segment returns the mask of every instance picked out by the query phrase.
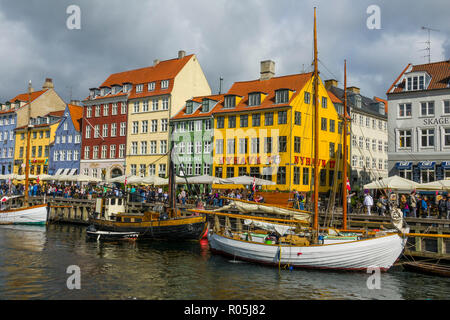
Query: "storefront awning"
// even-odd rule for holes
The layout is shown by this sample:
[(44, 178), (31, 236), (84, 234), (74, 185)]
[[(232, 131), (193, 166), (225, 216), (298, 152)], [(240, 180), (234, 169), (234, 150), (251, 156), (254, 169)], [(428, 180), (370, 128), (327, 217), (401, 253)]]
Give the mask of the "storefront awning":
[(77, 169), (75, 168), (71, 169), (71, 170), (69, 174), (70, 175), (74, 175), (76, 173)]
[(443, 161), (442, 164), (442, 168), (445, 169), (450, 169), (450, 161)]
[(65, 169), (64, 170), (63, 175), (68, 175), (68, 174), (70, 170), (71, 169), (67, 168)]
[(56, 172), (55, 175), (60, 175), (63, 170), (63, 168), (59, 168)]
[(396, 164), (396, 168), (399, 169), (411, 169), (412, 167), (412, 162), (404, 161), (400, 162), (397, 162)]
[(422, 161), (418, 163), (419, 170), (420, 169), (434, 169), (434, 167), (436, 163), (437, 162), (431, 161)]

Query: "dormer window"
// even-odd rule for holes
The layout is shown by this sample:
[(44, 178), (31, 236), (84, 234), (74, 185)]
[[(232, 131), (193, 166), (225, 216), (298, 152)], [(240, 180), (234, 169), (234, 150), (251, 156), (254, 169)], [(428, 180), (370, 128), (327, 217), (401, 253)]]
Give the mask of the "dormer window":
[(123, 92), (125, 93), (129, 91), (131, 87), (129, 84), (124, 84), (123, 87)]
[(289, 90), (287, 89), (278, 89), (280, 90), (276, 90), (275, 95), (275, 103), (277, 104), (284, 103), (288, 103), (289, 99)]
[(411, 75), (413, 76), (408, 76), (406, 79), (406, 91), (420, 90), (424, 90), (425, 88), (425, 83), (426, 79), (425, 75)]
[(248, 105), (251, 106), (257, 106), (261, 104), (261, 94), (259, 93), (250, 93), (249, 96), (249, 101)]
[(143, 90), (143, 84), (140, 84), (136, 85), (136, 92), (142, 92)]
[(192, 114), (193, 112), (193, 102), (191, 101), (187, 101), (186, 104), (186, 114)]
[(116, 87), (112, 87), (111, 92), (111, 94), (115, 94), (116, 92)]
[(167, 89), (169, 86), (169, 80), (165, 80), (161, 81), (161, 89)]
[(234, 108), (236, 105), (236, 97), (233, 95), (229, 95), (231, 96), (227, 96), (225, 97), (224, 106), (226, 108)]
[(208, 99), (203, 99), (202, 104), (202, 112), (209, 112), (210, 110), (210, 100)]
[(148, 83), (148, 91), (154, 91), (155, 89), (155, 82), (152, 82)]
[(90, 92), (90, 97), (93, 98), (95, 97), (95, 89), (91, 89)]
[(362, 100), (360, 95), (358, 94), (356, 94), (355, 97), (355, 103), (357, 108), (361, 108), (361, 102)]
[(105, 95), (105, 90), (103, 87), (100, 91), (100, 95), (103, 96)]

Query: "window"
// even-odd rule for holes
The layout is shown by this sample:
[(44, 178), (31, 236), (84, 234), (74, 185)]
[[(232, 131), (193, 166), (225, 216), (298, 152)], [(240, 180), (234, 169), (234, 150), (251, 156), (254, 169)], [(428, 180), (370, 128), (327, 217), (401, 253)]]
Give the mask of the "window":
[(185, 152), (185, 144), (184, 142), (180, 142), (178, 147), (178, 151), (180, 154), (184, 154)]
[(58, 161), (59, 155), (59, 151), (57, 150), (55, 150), (53, 155), (53, 159), (56, 163)]
[(277, 104), (284, 103), (288, 103), (289, 99), (289, 90), (285, 89), (280, 89), (282, 90), (276, 90), (275, 95), (275, 103)]
[(235, 96), (226, 96), (224, 100), (224, 108), (231, 108), (235, 107), (236, 100)]
[(422, 90), (425, 88), (424, 83), (424, 77), (423, 75), (421, 76), (408, 77), (406, 83), (406, 89), (407, 91), (414, 90)]
[(160, 143), (160, 153), (162, 154), (166, 154), (167, 152), (167, 141), (165, 140), (161, 140)]
[(166, 164), (160, 164), (159, 167), (159, 176), (161, 177), (165, 177), (166, 173)]
[(253, 127), (257, 127), (260, 126), (260, 119), (261, 115), (259, 114), (253, 114), (252, 117), (252, 125)]
[(70, 145), (72, 142), (72, 135), (68, 135), (68, 141), (67, 141)]
[(112, 144), (114, 145), (110, 145), (110, 158), (114, 159), (116, 156), (116, 145)]
[[(65, 158), (66, 152), (67, 151), (63, 150), (61, 151), (60, 152), (60, 161), (66, 161)], [(95, 151), (95, 146), (94, 149)]]
[(95, 117), (99, 117), (100, 115), (100, 105), (96, 105), (98, 106), (95, 106)]
[(301, 151), (301, 138), (296, 136), (294, 138), (294, 152), (296, 153), (300, 153)]
[(295, 125), (301, 125), (301, 112), (295, 111)]
[(216, 142), (216, 153), (219, 154), (223, 154), (223, 139), (217, 139)]
[(139, 111), (139, 101), (135, 101), (134, 104), (133, 111), (134, 113), (138, 113)]
[(264, 140), (264, 152), (267, 153), (271, 153), (272, 151), (272, 137), (265, 137)]
[(121, 144), (120, 146), (119, 144), (119, 158), (124, 158), (125, 152), (125, 144)]
[(211, 142), (209, 141), (204, 141), (204, 153), (207, 154), (211, 152)]
[(421, 183), (426, 183), (435, 181), (435, 170), (434, 168), (432, 169), (421, 169), (420, 172), (421, 179)]
[(383, 151), (383, 141), (379, 140), (378, 143), (378, 151), (381, 152)]
[(104, 137), (108, 137), (108, 124), (103, 124), (102, 136)]
[(108, 104), (104, 104), (103, 107), (103, 116), (108, 116), (109, 112), (109, 106)]
[(399, 118), (411, 117), (412, 106), (411, 103), (407, 103), (405, 104), (399, 104), (398, 115)]
[(239, 154), (246, 154), (248, 151), (248, 139), (246, 138), (239, 138)]
[(234, 176), (234, 167), (227, 167), (226, 170), (226, 177), (229, 178), (233, 178)]
[(359, 148), (361, 148), (361, 150), (364, 146), (364, 139), (361, 135), (359, 138)]
[(251, 153), (255, 154), (259, 153), (259, 138), (251, 138)]
[(151, 132), (157, 132), (158, 124), (158, 120), (154, 119), (156, 120), (152, 120), (151, 127)]
[(156, 140), (152, 140), (151, 142), (150, 140), (150, 154), (156, 154), (157, 152), (157, 142)]
[(370, 118), (368, 117), (366, 117), (366, 127), (370, 128)]
[(227, 139), (227, 154), (233, 154), (234, 156), (235, 152), (235, 139)]
[(286, 167), (279, 166), (277, 172), (277, 184), (286, 184)]
[(148, 131), (148, 120), (143, 120), (141, 124), (141, 133), (147, 133)]
[(86, 116), (87, 118), (91, 118), (92, 116), (92, 108), (90, 107), (86, 107)]
[(195, 120), (195, 131), (197, 132), (201, 132), (202, 130), (202, 122), (201, 120), (197, 120), (196, 122)]
[(443, 143), (445, 147), (450, 147), (450, 128), (445, 128), (444, 131), (444, 136)]
[(142, 112), (148, 112), (149, 110), (149, 102), (148, 100), (144, 100), (143, 103), (143, 107)]
[(165, 80), (161, 81), (161, 89), (167, 89), (169, 86), (169, 80)]
[(228, 116), (228, 128), (236, 128), (236, 116)]
[(208, 164), (204, 163), (203, 168), (203, 174), (206, 175), (210, 175), (211, 170), (210, 165), (211, 164)]
[(133, 121), (132, 124), (132, 134), (138, 134), (138, 126), (139, 122), (137, 121)]
[(211, 123), (212, 123), (211, 121), (213, 120), (207, 119), (209, 120), (205, 120), (205, 130), (211, 130), (212, 128)]
[(127, 114), (127, 106), (126, 102), (121, 102), (121, 114)]
[(195, 153), (197, 154), (201, 154), (202, 152), (202, 142), (200, 141), (196, 141), (195, 144)]
[(117, 115), (118, 113), (118, 107), (117, 103), (113, 103), (112, 106), (111, 115)]
[(412, 171), (411, 169), (407, 170), (409, 169), (399, 169), (399, 176), (403, 178), (405, 178), (411, 180), (412, 180)]
[(41, 145), (40, 147), (39, 145), (38, 150), (38, 157), (42, 157), (42, 150), (43, 150)]
[(217, 119), (217, 129), (224, 128), (224, 117), (222, 116), (218, 116)]
[(121, 122), (120, 125), (120, 136), (125, 136), (126, 134), (126, 122)]
[(278, 124), (287, 124), (287, 111), (279, 111), (278, 114)]
[(169, 108), (169, 99), (168, 97), (164, 97), (162, 100), (162, 110), (168, 110)]
[(326, 131), (327, 131), (327, 119), (325, 118), (321, 118), (321, 130)]
[(68, 130), (68, 124), (66, 120), (63, 125), (63, 130)]
[(445, 100), (444, 102), (443, 100), (444, 108), (443, 113), (447, 115), (450, 114), (450, 100)]
[(434, 116), (435, 113), (434, 108), (434, 101), (430, 101), (428, 102), (421, 102), (421, 116)]
[(115, 137), (117, 134), (117, 125), (116, 123), (112, 123), (111, 126), (111, 137)]
[(141, 177), (145, 177), (146, 169), (146, 165), (144, 164), (140, 164), (139, 172), (139, 176)]
[(272, 126), (273, 124), (273, 112), (267, 112), (263, 115), (265, 115), (265, 126)]
[(61, 143), (64, 144), (66, 143), (66, 137), (67, 136), (63, 135), (61, 137)]
[(354, 155), (352, 157), (352, 167), (356, 167), (357, 165), (357, 157), (358, 156)]
[(100, 129), (99, 125), (95, 125), (94, 130), (94, 138), (98, 138), (100, 134)]
[(215, 177), (222, 178), (223, 176), (223, 168), (218, 166), (216, 167), (215, 168)]
[(240, 126), (241, 128), (246, 127), (248, 127), (248, 115), (241, 115), (240, 118)]
[(147, 153), (147, 141), (141, 141), (141, 148), (140, 152), (141, 150), (140, 154), (142, 155), (146, 155)]
[(89, 159), (90, 149), (90, 147), (89, 146), (85, 146), (84, 153), (84, 159)]
[(286, 152), (287, 148), (287, 137), (285, 136), (279, 136), (278, 139), (278, 152)]
[(305, 167), (303, 169), (303, 185), (308, 185), (309, 183), (309, 168)]
[(139, 144), (135, 141), (134, 141), (132, 142), (131, 143), (131, 155), (137, 155), (138, 145)]
[(136, 175), (137, 171), (137, 165), (135, 164), (131, 164), (131, 169), (130, 171), (131, 175)]
[(197, 163), (195, 165), (195, 169), (194, 174), (197, 175), (201, 175), (201, 164)]
[(370, 139), (368, 138), (366, 138), (365, 141), (366, 150), (370, 150)]
[(310, 102), (310, 93), (306, 91), (304, 93), (304, 103), (309, 104)]
[(250, 94), (249, 95), (249, 106), (257, 106), (261, 104), (261, 94), (259, 93), (252, 93)]
[[(102, 160), (103, 159), (107, 158), (107, 145), (102, 145), (101, 156)], [(68, 158), (67, 160), (69, 160)]]
[(357, 147), (357, 143), (356, 136), (354, 135), (352, 135), (352, 146)]
[(329, 154), (330, 158), (335, 158), (335, 143), (331, 142), (329, 144)]
[(376, 139), (372, 139), (372, 151), (376, 151), (376, 147), (377, 141)]
[(434, 145), (434, 129), (422, 129), (421, 132), (421, 147), (433, 147)]
[(168, 119), (161, 119), (161, 130), (162, 132), (166, 132), (168, 129)]
[(143, 84), (140, 84), (136, 85), (136, 92), (138, 93), (143, 91)]
[(335, 132), (335, 120), (330, 119), (330, 130), (328, 131), (332, 132)]
[(98, 159), (99, 146), (94, 146), (93, 149), (93, 159)]
[(301, 184), (300, 183), (300, 167), (295, 166), (294, 168), (294, 172), (293, 183), (297, 185)]
[(159, 100), (157, 99), (152, 99), (152, 111), (157, 111), (159, 107)]

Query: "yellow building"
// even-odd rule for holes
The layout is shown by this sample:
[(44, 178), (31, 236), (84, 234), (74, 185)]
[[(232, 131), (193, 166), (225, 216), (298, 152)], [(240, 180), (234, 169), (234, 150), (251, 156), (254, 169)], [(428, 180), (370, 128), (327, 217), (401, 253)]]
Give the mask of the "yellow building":
[(136, 77), (128, 77), (133, 84), (128, 100), (126, 171), (127, 175), (151, 176), (156, 175), (165, 177), (168, 173), (168, 154), (170, 144), (169, 127), (169, 119), (180, 111), (185, 101), (193, 96), (210, 95), (211, 89), (195, 55), (185, 55), (184, 51), (180, 51), (177, 58), (164, 61), (155, 60), (154, 66), (146, 68), (146, 72), (136, 73)]
[[(64, 111), (65, 110), (52, 112), (44, 116), (30, 119), (31, 127), (29, 163), (30, 163), (30, 174), (36, 175), (49, 173), (48, 172), (49, 150), (50, 144), (54, 142), (56, 130), (63, 115)], [(15, 141), (14, 170), (14, 174), (25, 174), (25, 166), (27, 142), (26, 131), (26, 126), (22, 126), (15, 129), (16, 136)]]
[[(313, 130), (314, 118), (313, 73), (308, 73), (274, 77), (274, 61), (262, 61), (261, 66), (261, 78), (253, 81), (236, 82), (225, 95), (223, 104), (214, 114), (214, 152), (213, 175), (225, 178), (246, 175), (254, 176), (273, 181), (277, 185), (267, 186), (268, 190), (287, 190), (310, 191), (314, 175), (314, 149)], [(342, 155), (343, 133), (342, 122), (323, 83), (319, 81), (318, 91), (320, 128), (319, 138), (320, 192), (326, 192), (332, 189), (338, 192), (341, 188), (343, 162)]]

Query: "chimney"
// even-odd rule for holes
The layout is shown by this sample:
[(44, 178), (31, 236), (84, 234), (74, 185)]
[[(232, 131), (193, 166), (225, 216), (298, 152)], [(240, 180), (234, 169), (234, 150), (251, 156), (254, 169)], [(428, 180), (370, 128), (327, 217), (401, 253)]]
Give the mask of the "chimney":
[(357, 94), (360, 94), (360, 88), (353, 86), (351, 87), (347, 87), (347, 91)]
[(155, 65), (159, 64), (160, 60), (159, 59), (155, 59), (153, 63), (153, 66), (157, 66)]
[(49, 89), (54, 88), (53, 82), (51, 78), (47, 78), (46, 77), (45, 82), (42, 88), (43, 89)]
[(275, 74), (275, 62), (270, 60), (265, 60), (267, 61), (261, 61), (260, 81), (261, 80), (267, 80), (272, 78)]
[(185, 51), (181, 50), (179, 51), (178, 52), (178, 59), (181, 59), (185, 57), (186, 53)]
[(28, 89), (28, 93), (33, 93), (34, 92), (34, 88), (32, 86), (31, 79), (29, 82)]
[(338, 81), (334, 79), (330, 79), (325, 81), (325, 86), (327, 90), (330, 90), (331, 87), (338, 87)]
[(79, 100), (72, 100), (71, 99), (70, 104), (78, 106), (81, 106), (81, 101)]

